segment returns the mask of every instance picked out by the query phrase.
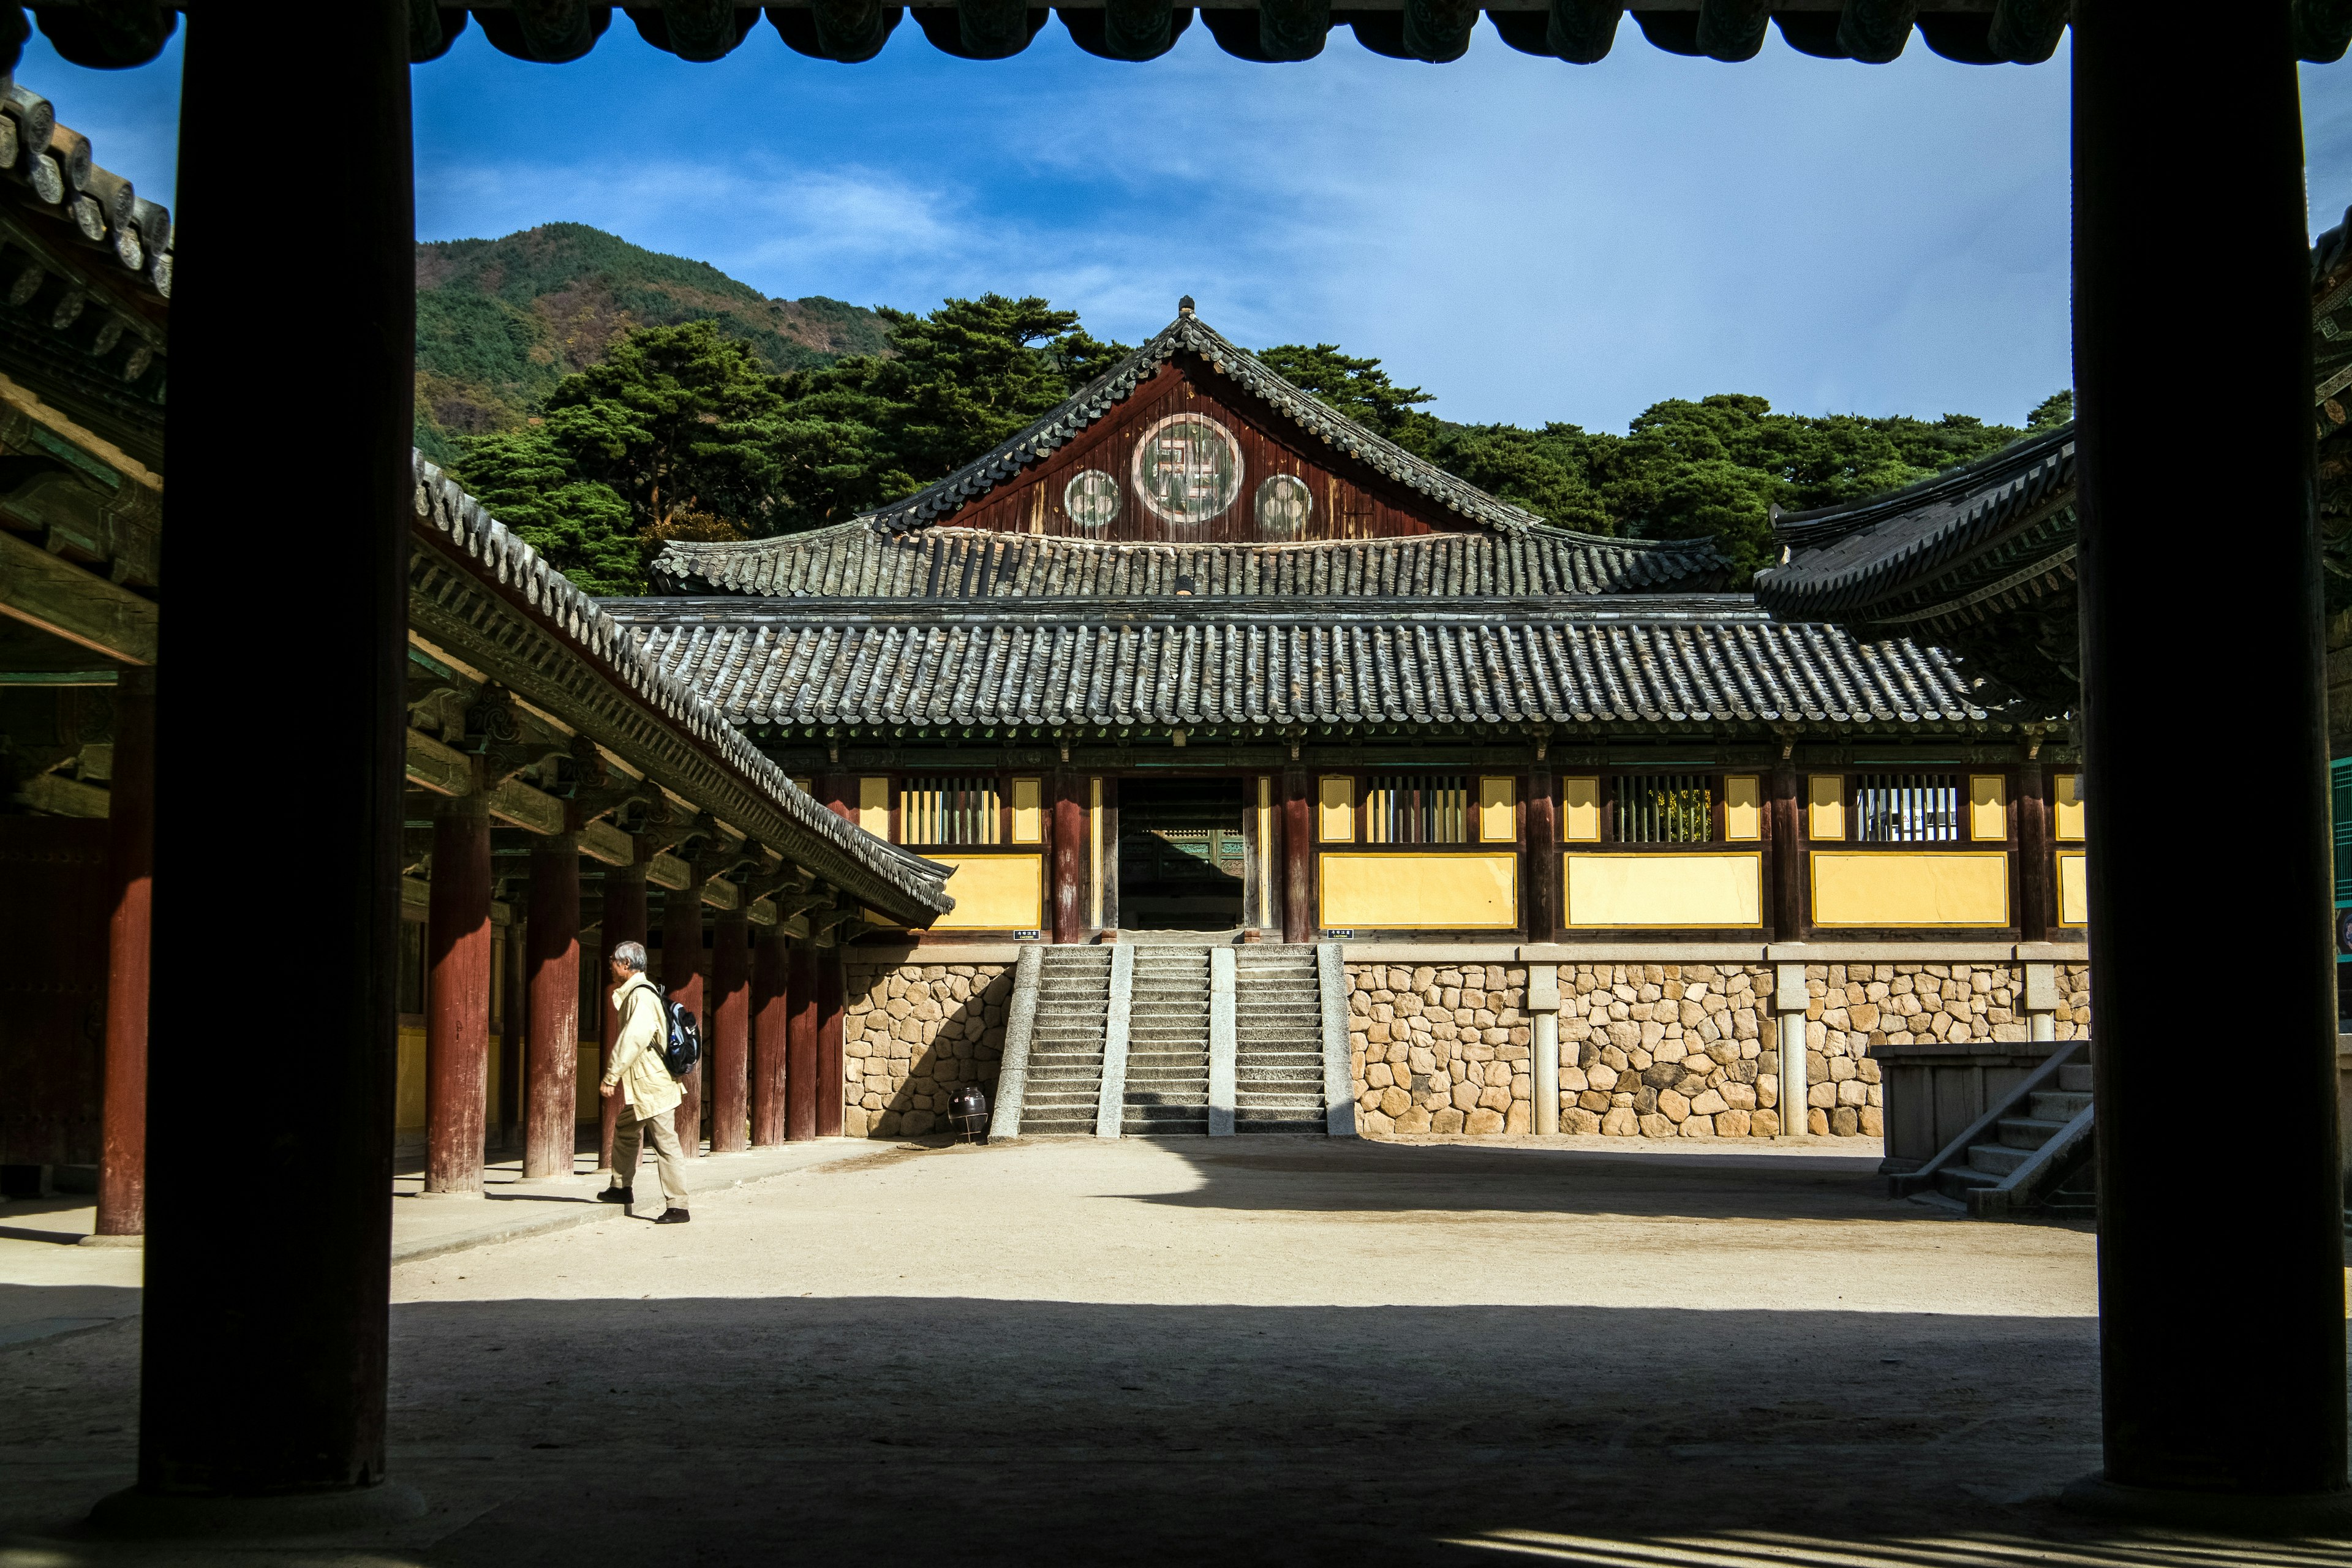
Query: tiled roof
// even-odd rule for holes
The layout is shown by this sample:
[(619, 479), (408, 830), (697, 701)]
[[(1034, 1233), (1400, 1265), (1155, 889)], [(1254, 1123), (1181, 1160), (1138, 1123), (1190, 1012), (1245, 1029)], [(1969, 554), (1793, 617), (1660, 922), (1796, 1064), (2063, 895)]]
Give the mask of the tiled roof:
[(1384, 604), (1375, 615), (1335, 605), (1252, 606), (1245, 615), (1160, 601), (959, 611), (868, 605), (783, 614), (739, 599), (606, 601), (605, 609), (631, 632), (651, 667), (702, 693), (736, 724), (845, 724), (863, 726), (1163, 726), (1755, 721), (1969, 721), (1990, 718), (1996, 705), (1937, 650), (1903, 639), (1864, 642), (1832, 626), (1773, 622), (1743, 595), (1696, 595), (1658, 602), (1523, 600)]
[(666, 591), (819, 598), (908, 598), (961, 600), (1169, 595), (1182, 576), (1198, 595), (1237, 597), (1366, 597), (1622, 593), (1661, 590), (1702, 591), (1721, 586), (1726, 566), (1709, 541), (1621, 542), (1534, 524), (1506, 534), (1480, 532), (1297, 544), (1126, 544), (941, 527), (898, 534), (863, 520), (809, 533), (747, 543), (669, 543), (653, 564), (657, 584)]
[(949, 516), (1046, 457), (1110, 412), (1178, 353), (1192, 353), (1298, 426), (1307, 437), (1365, 463), (1379, 473), (1469, 521), (1508, 532), (1541, 527), (1540, 518), (1486, 494), (1317, 401), (1211, 329), (1187, 310), (1160, 332), (1050, 413), (944, 479), (869, 513), (872, 521), (891, 532), (922, 528)]
[[(1754, 587), (1759, 603), (1780, 615), (1867, 621), (1885, 619), (1902, 596), (1921, 590), (1939, 594), (1954, 575), (1969, 571), (1989, 556), (1998, 558), (2002, 572), (2051, 570), (2073, 555), (2072, 500), (2075, 480), (2074, 426), (2070, 423), (1943, 475), (1869, 501), (1779, 517), (1774, 530), (1785, 551), (1783, 563), (1756, 574)], [(2003, 546), (2032, 530), (2034, 535), (2028, 557), (2011, 560)], [(2038, 528), (2055, 520), (2062, 527)]]
[(476, 574), (498, 584), (539, 624), (556, 632), (581, 657), (674, 726), (711, 752), (797, 835), (799, 839), (772, 842), (770, 847), (858, 893), (870, 878), (897, 894), (889, 902), (937, 914), (954, 906), (945, 890), (946, 868), (854, 827), (795, 786), (778, 766), (737, 730), (702, 693), (660, 668), (619, 623), (419, 454), (412, 454), (416, 525), (467, 559)]

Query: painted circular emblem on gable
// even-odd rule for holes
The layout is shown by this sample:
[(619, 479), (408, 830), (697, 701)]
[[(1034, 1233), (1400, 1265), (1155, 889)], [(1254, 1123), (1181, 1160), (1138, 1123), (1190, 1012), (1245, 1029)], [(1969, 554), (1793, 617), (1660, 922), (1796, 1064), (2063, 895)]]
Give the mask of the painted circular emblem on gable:
[(1242, 482), (1242, 458), (1236, 440), (1219, 422), (1198, 414), (1178, 414), (1162, 418), (1145, 431), (1138, 442), (1133, 461), (1135, 488), (1147, 508), (1163, 521), (1192, 526), (1220, 516), (1234, 502)]
[(1080, 470), (1066, 486), (1063, 498), (1066, 513), (1076, 525), (1089, 531), (1101, 531), (1117, 517), (1120, 492), (1115, 477), (1100, 469)]
[(1312, 512), (1311, 489), (1300, 477), (1279, 473), (1265, 479), (1258, 486), (1254, 505), (1259, 537), (1268, 540), (1295, 540), (1303, 537)]

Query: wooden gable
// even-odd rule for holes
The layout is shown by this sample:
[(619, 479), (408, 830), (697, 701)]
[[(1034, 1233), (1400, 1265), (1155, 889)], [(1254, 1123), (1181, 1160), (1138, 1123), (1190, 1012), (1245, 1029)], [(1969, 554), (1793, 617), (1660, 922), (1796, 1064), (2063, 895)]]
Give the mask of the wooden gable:
[(1037, 464), (937, 521), (952, 527), (1125, 542), (1291, 542), (1489, 531), (1313, 437), (1188, 352), (1162, 365), (1108, 415)]

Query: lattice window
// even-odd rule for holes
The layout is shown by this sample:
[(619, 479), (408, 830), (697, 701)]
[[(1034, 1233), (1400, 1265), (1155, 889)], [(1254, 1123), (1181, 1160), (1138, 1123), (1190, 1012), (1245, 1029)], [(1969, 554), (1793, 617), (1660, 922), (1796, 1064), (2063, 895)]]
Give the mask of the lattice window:
[(994, 777), (925, 777), (908, 778), (900, 789), (901, 841), (908, 845), (994, 845), (1001, 841), (1000, 795)]
[(1619, 775), (1613, 782), (1614, 840), (1622, 843), (1706, 843), (1714, 840), (1714, 792), (1710, 774), (1659, 774)]
[(1962, 836), (1962, 780), (1957, 773), (1916, 774), (1858, 774), (1854, 789), (1855, 840), (1866, 843), (1957, 842)]
[(1366, 804), (1366, 842), (1391, 844), (1446, 844), (1472, 842), (1475, 835), (1471, 780), (1465, 775), (1375, 775), (1370, 779)]

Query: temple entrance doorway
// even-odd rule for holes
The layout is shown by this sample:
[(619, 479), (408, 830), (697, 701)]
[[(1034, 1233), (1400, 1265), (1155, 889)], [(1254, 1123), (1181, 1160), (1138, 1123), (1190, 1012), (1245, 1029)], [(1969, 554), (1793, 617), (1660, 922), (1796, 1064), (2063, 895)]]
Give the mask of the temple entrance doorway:
[(1171, 931), (1234, 932), (1243, 926), (1248, 856), (1244, 828), (1244, 781), (1237, 778), (1144, 779), (1131, 777), (1120, 780), (1118, 859), (1121, 931)]

